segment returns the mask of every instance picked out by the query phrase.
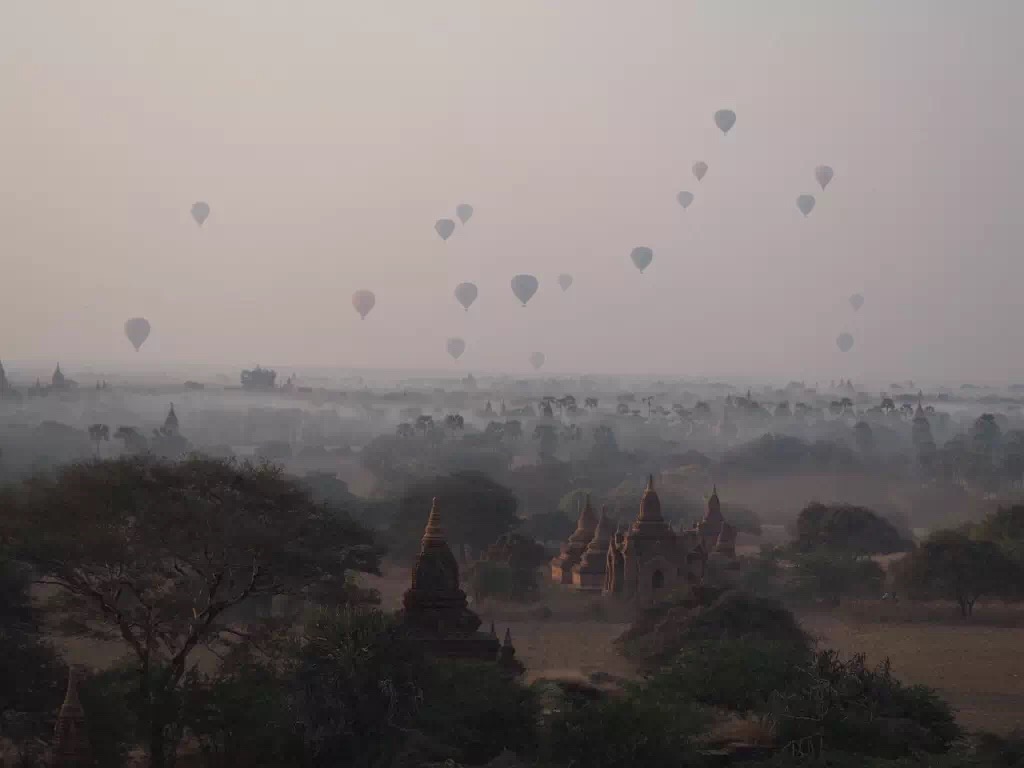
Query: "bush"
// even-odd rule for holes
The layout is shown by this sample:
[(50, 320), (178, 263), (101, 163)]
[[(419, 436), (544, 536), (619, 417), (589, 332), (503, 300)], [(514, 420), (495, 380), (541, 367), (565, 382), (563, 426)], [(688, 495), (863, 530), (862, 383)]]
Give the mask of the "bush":
[(650, 681), (651, 688), (689, 696), (701, 704), (739, 712), (763, 710), (775, 691), (790, 689), (799, 680), (800, 670), (809, 661), (804, 648), (756, 639), (752, 635), (735, 638), (725, 638), (716, 642), (705, 641), (696, 646), (684, 648), (671, 663), (653, 676)]
[(519, 754), (532, 753), (536, 746), (536, 725), (539, 713), (534, 692), (505, 675), (496, 664), (485, 662), (439, 660), (431, 663), (423, 684), (422, 703), (417, 712), (415, 726), (430, 742), (430, 751), (470, 765), (478, 765), (494, 758), (507, 749)]
[(781, 744), (812, 740), (830, 750), (891, 759), (927, 753), (945, 753), (961, 734), (950, 707), (926, 686), (906, 686), (893, 677), (888, 660), (874, 668), (867, 667), (864, 655), (856, 655), (844, 661), (836, 651), (824, 650), (804, 669), (801, 683), (775, 695), (772, 705)]
[(644, 686), (635, 686), (621, 696), (604, 696), (593, 690), (565, 690), (545, 723), (542, 752), (543, 758), (553, 765), (599, 768), (675, 768), (689, 764), (688, 758), (693, 756), (693, 740), (706, 727), (710, 718), (685, 695), (669, 689), (652, 690)]
[(718, 596), (712, 591), (691, 599), (681, 598), (652, 608), (616, 641), (621, 652), (647, 669), (656, 668), (673, 660), (682, 650), (710, 646), (729, 640), (745, 640), (787, 649), (795, 659), (810, 654), (810, 640), (791, 613), (777, 600), (753, 596), (733, 589)]

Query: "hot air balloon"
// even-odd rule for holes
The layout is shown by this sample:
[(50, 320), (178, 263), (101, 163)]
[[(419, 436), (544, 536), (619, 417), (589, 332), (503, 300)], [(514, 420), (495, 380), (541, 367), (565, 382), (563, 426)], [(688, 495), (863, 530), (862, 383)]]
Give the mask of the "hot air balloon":
[(714, 115), (714, 121), (718, 128), (726, 135), (736, 122), (736, 115), (734, 111), (726, 109), (717, 111)]
[(472, 217), (474, 210), (471, 205), (463, 203), (456, 207), (456, 213), (461, 223), (465, 224)]
[(124, 330), (127, 337), (134, 347), (137, 352), (150, 335), (151, 327), (149, 322), (145, 318), (137, 317), (126, 321), (124, 325)]
[(455, 223), (450, 219), (445, 218), (437, 220), (435, 224), (435, 230), (442, 239), (446, 241), (455, 230)]
[(650, 265), (653, 259), (653, 251), (647, 247), (638, 247), (633, 249), (630, 256), (634, 264), (641, 273)]
[(544, 354), (540, 352), (534, 352), (530, 357), (530, 362), (534, 369), (539, 370), (544, 364), (546, 359)]
[(478, 290), (475, 284), (469, 282), (465, 282), (459, 284), (455, 289), (454, 294), (458, 302), (468, 311), (469, 307), (474, 303), (478, 295)]
[(447, 341), (447, 350), (449, 354), (453, 359), (458, 360), (465, 351), (466, 345), (465, 341), (461, 338), (449, 338)]
[(834, 175), (833, 169), (827, 165), (820, 165), (815, 168), (815, 177), (821, 188), (824, 191), (826, 187), (830, 182)]
[(191, 215), (201, 228), (210, 214), (210, 208), (209, 204), (203, 201), (198, 201), (191, 206)]
[(685, 209), (693, 202), (694, 198), (693, 192), (685, 191), (680, 191), (677, 196), (677, 200), (681, 206)]
[(531, 275), (525, 274), (521, 274), (514, 277), (511, 281), (512, 290), (515, 295), (522, 303), (524, 307), (536, 292), (539, 286), (537, 278)]
[(838, 335), (836, 342), (839, 349), (844, 353), (849, 351), (854, 346), (854, 337), (850, 334), (845, 332)]
[(798, 208), (806, 218), (814, 208), (816, 202), (814, 196), (807, 194), (799, 196), (796, 200), (796, 204)]
[(360, 315), (363, 320), (375, 306), (375, 297), (374, 293), (368, 290), (357, 290), (352, 297), (352, 304), (355, 309)]
[(698, 161), (693, 166), (692, 171), (697, 180), (701, 181), (707, 172), (708, 166), (706, 162), (702, 161)]
[(573, 283), (573, 279), (572, 275), (566, 274), (560, 274), (558, 277), (558, 283), (561, 288), (563, 292), (568, 290)]
[(858, 311), (862, 306), (864, 302), (864, 296), (858, 293), (850, 296), (849, 301), (850, 304), (854, 310), (854, 311)]

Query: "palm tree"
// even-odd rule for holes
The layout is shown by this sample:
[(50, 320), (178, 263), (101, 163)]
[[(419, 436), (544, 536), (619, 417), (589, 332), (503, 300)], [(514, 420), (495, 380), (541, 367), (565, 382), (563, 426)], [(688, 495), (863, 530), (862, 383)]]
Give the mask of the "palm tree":
[(99, 457), (99, 448), (101, 441), (108, 441), (110, 436), (109, 426), (102, 424), (94, 424), (88, 427), (88, 432), (90, 439), (94, 442), (96, 456)]

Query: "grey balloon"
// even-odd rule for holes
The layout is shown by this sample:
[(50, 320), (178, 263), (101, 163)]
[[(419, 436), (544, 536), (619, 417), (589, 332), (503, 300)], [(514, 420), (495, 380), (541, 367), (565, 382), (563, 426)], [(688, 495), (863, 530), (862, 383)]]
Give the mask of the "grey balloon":
[(563, 292), (568, 290), (573, 283), (573, 279), (572, 275), (566, 274), (560, 274), (558, 277), (558, 283), (561, 288)]
[(150, 334), (151, 330), (150, 323), (145, 318), (137, 317), (126, 321), (124, 325), (124, 331), (127, 337), (134, 347), (137, 353)]
[(514, 294), (520, 301), (524, 308), (539, 288), (538, 279), (532, 275), (526, 274), (521, 274), (514, 277), (511, 281), (511, 287)]
[(546, 358), (544, 354), (540, 352), (534, 352), (530, 357), (530, 362), (534, 369), (538, 370), (544, 365)]
[(449, 354), (453, 359), (458, 360), (464, 352), (466, 348), (466, 342), (461, 338), (448, 338), (446, 347)]
[(694, 194), (688, 191), (682, 191), (677, 194), (677, 200), (683, 209), (687, 209), (694, 200)]
[(736, 115), (733, 110), (723, 109), (716, 112), (714, 116), (715, 125), (725, 134), (729, 132), (736, 122)]
[(478, 290), (476, 284), (469, 282), (465, 282), (459, 284), (455, 289), (454, 294), (458, 302), (468, 311), (469, 307), (474, 303), (478, 295)]
[(816, 203), (814, 196), (807, 194), (799, 196), (796, 200), (796, 204), (798, 208), (805, 217), (809, 215), (814, 208)]
[(693, 166), (692, 171), (697, 180), (700, 182), (708, 171), (708, 164), (703, 161), (698, 161)]
[(445, 241), (451, 236), (455, 229), (455, 224), (453, 220), (445, 218), (437, 220), (434, 227), (438, 235)]
[(852, 335), (846, 332), (844, 332), (839, 334), (836, 340), (836, 344), (841, 351), (845, 353), (851, 350), (854, 345), (854, 339)]
[(850, 296), (849, 301), (850, 304), (854, 310), (854, 311), (858, 311), (863, 305), (864, 301), (864, 296), (858, 293)]
[(474, 214), (474, 210), (471, 205), (463, 203), (456, 207), (456, 213), (461, 223), (465, 224)]
[(653, 251), (648, 247), (637, 247), (632, 250), (630, 257), (634, 264), (641, 273), (653, 262)]
[(815, 168), (815, 177), (823, 192), (832, 179), (834, 175), (833, 169), (827, 165), (820, 165)]
[(201, 228), (210, 214), (210, 208), (209, 204), (203, 201), (198, 201), (191, 206), (191, 215)]
[(353, 293), (352, 300), (352, 304), (363, 320), (367, 316), (374, 307), (376, 302), (374, 293), (368, 290), (362, 289)]

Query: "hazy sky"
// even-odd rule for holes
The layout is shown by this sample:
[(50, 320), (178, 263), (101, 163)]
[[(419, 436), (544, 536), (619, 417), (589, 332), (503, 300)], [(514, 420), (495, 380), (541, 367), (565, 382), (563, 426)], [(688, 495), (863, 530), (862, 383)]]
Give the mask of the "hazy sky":
[[(1011, 381), (1024, 379), (1022, 200), (1024, 89), (1020, 60), (1021, 0), (772, 0), (685, 2), (681, 0), (216, 0), (155, 3), (132, 0), (3, 0), (0, 11), (0, 359), (164, 365), (187, 361), (527, 371), (530, 352), (544, 351), (549, 371)], [(444, 244), (432, 229), (462, 201), (474, 205), (476, 216)], [(137, 355), (122, 334), (123, 321), (134, 314), (149, 317), (154, 333)], [(520, 271), (537, 274), (541, 288), (526, 310), (513, 299), (508, 281)], [(349, 300), (358, 287), (375, 291), (378, 307), (361, 323)], [(463, 279), (477, 282), (481, 296), (467, 315), (451, 294)], [(654, 248), (655, 263), (641, 276), (628, 259), (637, 244)], [(711, 118), (720, 107), (737, 111), (737, 125), (723, 138)], [(194, 200), (209, 200), (213, 213), (201, 231), (188, 215)], [(836, 177), (824, 194), (814, 185), (813, 168), (832, 164)], [(448, 336), (465, 337), (468, 351), (454, 364), (444, 351)], [(794, 206), (798, 194), (815, 193), (819, 204), (806, 220)], [(834, 337), (846, 329), (857, 338), (853, 351), (841, 355)], [(674, 199), (684, 188), (697, 196), (685, 214)], [(689, 169), (699, 159), (711, 167), (699, 184)], [(565, 295), (555, 282), (561, 271), (576, 277)], [(858, 314), (846, 302), (853, 291), (867, 298)]]

